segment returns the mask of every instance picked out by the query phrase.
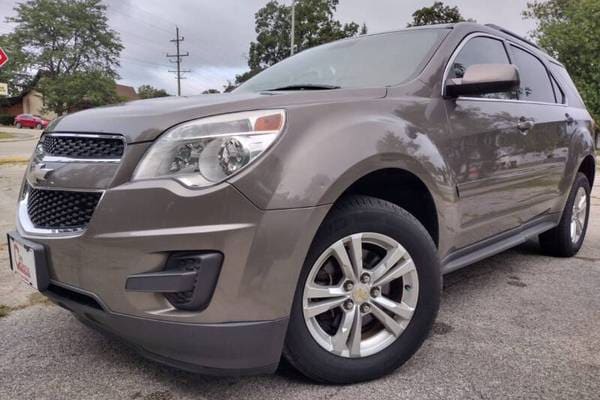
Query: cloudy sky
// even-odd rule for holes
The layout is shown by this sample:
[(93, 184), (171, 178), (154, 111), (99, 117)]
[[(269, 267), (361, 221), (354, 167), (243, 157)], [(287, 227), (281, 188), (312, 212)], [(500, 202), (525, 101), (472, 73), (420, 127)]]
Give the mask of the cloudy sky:
[[(167, 52), (175, 52), (174, 44), (168, 41), (175, 37), (175, 24), (179, 25), (184, 40), (181, 50), (190, 52), (190, 56), (185, 58), (183, 67), (192, 71), (182, 83), (182, 93), (189, 95), (198, 94), (209, 88), (221, 89), (227, 80), (233, 80), (234, 76), (247, 70), (247, 55), (249, 43), (255, 38), (254, 25), (254, 13), (268, 1), (266, 0), (104, 0), (108, 7), (109, 22), (113, 29), (119, 32), (125, 46), (121, 60), (120, 83), (137, 87), (143, 84), (148, 84), (165, 89), (172, 94), (176, 92), (176, 82), (173, 74), (168, 71), (174, 67), (165, 56)], [(431, 5), (434, 0), (341, 0), (336, 17), (344, 22), (355, 21), (359, 23), (366, 23), (371, 33), (402, 28), (411, 20), (411, 14), (418, 8)], [(476, 19), (479, 23), (495, 23), (524, 36), (534, 28), (533, 22), (522, 19), (521, 12), (525, 9), (527, 0), (445, 0), (446, 4), (459, 7), (464, 17)], [(12, 9), (19, 0), (0, 0), (0, 34), (8, 32), (13, 28), (4, 22), (3, 16), (13, 15)], [(279, 0), (290, 4), (292, 0)]]

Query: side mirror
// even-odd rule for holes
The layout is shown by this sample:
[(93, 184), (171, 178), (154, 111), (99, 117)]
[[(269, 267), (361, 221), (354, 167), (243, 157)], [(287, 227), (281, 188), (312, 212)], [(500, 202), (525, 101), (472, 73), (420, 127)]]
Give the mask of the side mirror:
[(454, 98), (461, 96), (478, 95), (493, 93), (507, 92), (518, 88), (520, 84), (519, 70), (516, 66), (508, 64), (476, 64), (467, 68), (464, 74), (463, 78), (449, 79), (446, 82), (445, 92), (446, 96)]

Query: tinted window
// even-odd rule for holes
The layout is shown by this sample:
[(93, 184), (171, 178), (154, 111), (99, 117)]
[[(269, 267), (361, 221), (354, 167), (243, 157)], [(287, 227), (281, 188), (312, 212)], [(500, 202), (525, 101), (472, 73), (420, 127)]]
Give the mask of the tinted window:
[[(465, 72), (468, 67), (477, 64), (510, 64), (503, 42), (489, 37), (477, 37), (468, 41), (466, 45), (462, 48), (454, 61), (448, 74), (448, 78), (462, 78)], [(472, 97), (481, 97), (492, 98), (513, 99), (517, 97), (514, 93), (498, 93), (494, 94), (488, 94), (481, 96), (469, 96)]]
[(574, 83), (565, 68), (554, 63), (550, 63), (549, 66), (552, 73), (563, 90), (565, 95), (565, 102), (568, 102), (570, 106), (585, 108), (584, 103)]
[(519, 48), (512, 46), (513, 62), (519, 69), (521, 83), (519, 91), (519, 99), (527, 101), (535, 101), (553, 103), (555, 102), (554, 94), (548, 73), (545, 67), (538, 58)]
[(430, 55), (439, 43), (447, 34), (448, 29), (429, 29), (411, 30), (367, 36), (332, 43), (306, 50), (275, 65), (254, 77), (238, 88), (235, 92), (255, 92), (295, 85), (319, 85), (338, 86), (344, 88), (371, 87), (381, 87), (395, 85), (406, 81), (420, 72)]

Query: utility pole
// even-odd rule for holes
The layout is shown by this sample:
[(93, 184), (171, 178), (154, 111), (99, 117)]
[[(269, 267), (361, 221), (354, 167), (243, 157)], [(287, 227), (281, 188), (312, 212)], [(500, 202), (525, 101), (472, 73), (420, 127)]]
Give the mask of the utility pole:
[(295, 48), (295, 12), (296, 0), (292, 0), (292, 9), (291, 30), (291, 55), (293, 56), (295, 51), (294, 46)]
[[(180, 51), (180, 43), (184, 41), (184, 37), (180, 37), (179, 33), (179, 29), (180, 28), (176, 27), (176, 39), (170, 40), (170, 42), (176, 43), (176, 55), (168, 54), (167, 55), (171, 63), (176, 63), (177, 67), (176, 71), (168, 71), (176, 74), (177, 84), (177, 95), (181, 97), (181, 80), (185, 78), (181, 74), (186, 73), (192, 72), (189, 70), (182, 70), (181, 67), (182, 58), (189, 56), (189, 52), (182, 54)], [(175, 58), (175, 60), (172, 59)]]

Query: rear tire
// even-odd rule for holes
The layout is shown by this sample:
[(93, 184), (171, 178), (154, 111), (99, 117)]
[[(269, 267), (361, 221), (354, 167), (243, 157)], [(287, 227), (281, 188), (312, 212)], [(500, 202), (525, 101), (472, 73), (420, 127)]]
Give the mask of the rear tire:
[[(435, 245), (427, 231), (416, 218), (400, 207), (380, 199), (363, 196), (350, 196), (336, 205), (319, 229), (306, 258), (296, 291), (283, 353), (288, 362), (306, 376), (316, 381), (333, 384), (346, 384), (375, 379), (392, 372), (406, 362), (420, 347), (429, 334), (438, 312), (442, 285), (441, 269)], [(347, 254), (350, 271), (358, 269), (353, 285), (348, 286), (348, 271), (328, 287), (346, 293), (346, 297), (339, 297), (343, 303), (313, 318), (308, 310), (327, 301), (337, 301), (328, 294), (324, 300), (315, 294), (316, 301), (308, 300), (306, 293), (313, 293), (314, 286), (323, 289), (314, 279), (333, 264), (344, 270), (337, 251)], [(328, 319), (331, 348), (327, 349), (327, 335), (316, 320), (321, 317)], [(405, 316), (399, 308), (397, 313), (391, 311), (397, 306), (407, 307), (406, 303), (414, 305)], [(383, 247), (386, 243), (399, 245), (384, 252), (376, 248), (379, 240)], [(343, 332), (342, 324), (351, 330), (339, 340), (333, 341)], [(398, 268), (410, 262), (411, 272)], [(360, 321), (351, 325), (345, 325), (345, 320)], [(360, 276), (370, 276), (366, 284)], [(397, 254), (404, 254), (403, 258), (392, 257)], [(401, 324), (402, 329), (398, 329), (396, 323)], [(384, 309), (387, 315), (381, 314)]]
[(543, 234), (539, 235), (539, 241), (543, 252), (549, 255), (560, 257), (572, 257), (579, 251), (584, 241), (589, 219), (591, 190), (589, 181), (583, 173), (578, 172), (563, 212), (559, 225)]
[(21, 123), (16, 123), (15, 126), (17, 129), (21, 129), (22, 127)]

